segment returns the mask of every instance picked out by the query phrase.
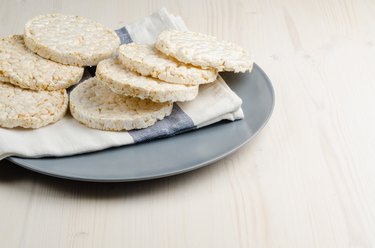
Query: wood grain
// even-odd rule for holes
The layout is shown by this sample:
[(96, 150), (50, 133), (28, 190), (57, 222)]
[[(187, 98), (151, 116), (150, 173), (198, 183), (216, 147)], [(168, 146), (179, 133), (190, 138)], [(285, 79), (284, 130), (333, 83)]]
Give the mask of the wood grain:
[(276, 95), (276, 107), (270, 123), (257, 138), (234, 154), (208, 167), (186, 174), (154, 181), (118, 184), (102, 184), (65, 181), (30, 172), (6, 161), (0, 161), (0, 247), (375, 247), (375, 110), (375, 2), (367, 0), (299, 0), (171, 1), (131, 1), (127, 0), (99, 1), (48, 0), (44, 1), (0, 1), (0, 36), (23, 32), (23, 23), (37, 14), (55, 12), (75, 14), (92, 18), (115, 29), (148, 14), (165, 5), (172, 13), (182, 16), (190, 29), (215, 35), (222, 39), (235, 41), (253, 53), (257, 63), (267, 72), (274, 84)]

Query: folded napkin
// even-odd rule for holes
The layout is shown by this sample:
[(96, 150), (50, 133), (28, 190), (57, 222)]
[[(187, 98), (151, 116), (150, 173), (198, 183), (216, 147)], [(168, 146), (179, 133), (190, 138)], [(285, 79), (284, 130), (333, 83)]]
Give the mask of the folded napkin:
[[(60, 121), (54, 124), (38, 129), (24, 129), (20, 128), (12, 129), (0, 128), (0, 160), (8, 156), (34, 157), (53, 156), (64, 156), (100, 150), (111, 147), (126, 145), (163, 137), (172, 136), (179, 133), (209, 125), (224, 119), (231, 120), (242, 119), (243, 117), (241, 106), (242, 101), (227, 85), (221, 77), (214, 83), (201, 86), (197, 98), (190, 102), (178, 103), (174, 105), (171, 115), (160, 121), (154, 125), (146, 129), (120, 132), (102, 131), (88, 128), (76, 121), (68, 114)], [(128, 25), (116, 31), (120, 38), (122, 43), (136, 42), (139, 43), (153, 43), (160, 32), (167, 29), (174, 29), (187, 30), (186, 26), (181, 18), (169, 14), (165, 8), (164, 8), (137, 22)], [(88, 72), (85, 77), (89, 77)]]

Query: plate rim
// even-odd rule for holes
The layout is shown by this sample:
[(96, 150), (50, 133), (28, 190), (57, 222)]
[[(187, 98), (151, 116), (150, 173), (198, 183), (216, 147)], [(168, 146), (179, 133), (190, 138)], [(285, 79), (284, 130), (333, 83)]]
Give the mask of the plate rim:
[[(231, 149), (213, 158), (194, 165), (189, 167), (167, 173), (163, 173), (155, 174), (151, 176), (139, 177), (132, 177), (124, 179), (94, 179), (91, 177), (76, 176), (67, 174), (63, 175), (49, 172), (49, 171), (36, 168), (26, 162), (21, 163), (16, 159), (23, 159), (22, 157), (12, 156), (6, 158), (6, 159), (19, 166), (28, 170), (45, 175), (57, 178), (75, 181), (94, 182), (102, 183), (117, 182), (130, 182), (150, 180), (166, 177), (174, 176), (180, 174), (186, 173), (207, 166), (224, 158), (238, 150), (245, 145), (255, 138), (264, 128), (268, 123), (273, 113), (275, 106), (275, 91), (272, 83), (268, 76), (258, 64), (254, 63), (253, 67), (256, 67), (265, 79), (266, 82), (270, 91), (272, 102), (270, 110), (265, 120), (256, 132), (247, 139), (241, 143), (237, 145)], [(99, 153), (105, 150), (96, 151), (93, 153)]]

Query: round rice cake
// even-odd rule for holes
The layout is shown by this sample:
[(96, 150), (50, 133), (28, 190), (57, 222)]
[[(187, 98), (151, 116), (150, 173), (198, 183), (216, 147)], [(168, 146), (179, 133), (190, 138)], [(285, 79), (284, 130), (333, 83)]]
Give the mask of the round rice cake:
[(19, 34), (0, 39), (0, 80), (10, 83), (23, 88), (35, 90), (55, 90), (64, 89), (79, 82), (82, 77), (84, 71), (83, 67), (64, 65), (41, 57), (29, 50), (25, 45), (23, 37)]
[(219, 71), (225, 71), (244, 72), (248, 70), (251, 71), (253, 63), (252, 59), (246, 52), (246, 51), (237, 45), (226, 41), (218, 41), (215, 37), (199, 33), (188, 31), (170, 30), (166, 30), (159, 35), (155, 44), (155, 47), (166, 55), (171, 56), (182, 62), (205, 68), (215, 68)]
[(68, 95), (65, 89), (63, 89), (56, 91), (34, 91), (20, 88), (8, 83), (0, 82), (0, 126), (7, 128), (21, 127), (26, 128), (39, 128), (58, 121), (58, 120), (62, 119), (66, 112), (68, 104)]
[(96, 78), (91, 78), (76, 86), (70, 94), (70, 111), (74, 118), (88, 127), (96, 129), (112, 131), (139, 129), (145, 128), (154, 124), (158, 121), (171, 114), (173, 103), (156, 103), (149, 100), (143, 100), (136, 98), (124, 96), (116, 94), (104, 85)]
[(25, 42), (27, 47), (34, 52), (43, 57), (64, 64), (82, 66), (91, 66), (95, 65), (102, 60), (111, 57), (116, 51), (121, 41), (115, 32), (94, 21), (78, 16), (55, 14), (39, 15), (25, 24)]
[(192, 85), (172, 84), (164, 82), (158, 79), (143, 76), (124, 68), (118, 60), (112, 59), (107, 59), (100, 62), (97, 66), (96, 73), (96, 77), (109, 87), (114, 92), (118, 94), (135, 97), (142, 99), (149, 99), (155, 102), (165, 102), (188, 101), (192, 100), (197, 96), (199, 87), (198, 85)]
[(142, 44), (132, 43), (121, 45), (119, 49), (119, 60), (126, 68), (139, 73), (144, 76), (150, 76), (170, 83), (181, 84), (187, 84), (196, 85), (208, 83), (215, 81), (218, 75), (217, 70), (212, 68), (204, 69), (182, 63), (172, 58), (165, 55), (157, 50), (154, 46)]

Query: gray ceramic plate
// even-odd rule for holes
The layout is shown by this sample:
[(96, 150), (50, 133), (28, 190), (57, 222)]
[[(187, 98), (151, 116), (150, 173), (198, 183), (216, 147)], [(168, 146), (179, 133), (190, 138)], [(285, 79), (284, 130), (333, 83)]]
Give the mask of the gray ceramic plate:
[(259, 66), (255, 65), (252, 72), (243, 74), (225, 73), (221, 74), (230, 87), (242, 98), (245, 117), (243, 120), (232, 122), (221, 122), (204, 128), (170, 137), (139, 144), (108, 149), (97, 152), (65, 157), (54, 157), (31, 159), (12, 157), (8, 159), (21, 166), (34, 171), (52, 176), (76, 180), (110, 182), (144, 180), (168, 176), (190, 171), (212, 163), (230, 154), (252, 139), (264, 126), (270, 117), (274, 106), (274, 92), (271, 82)]

